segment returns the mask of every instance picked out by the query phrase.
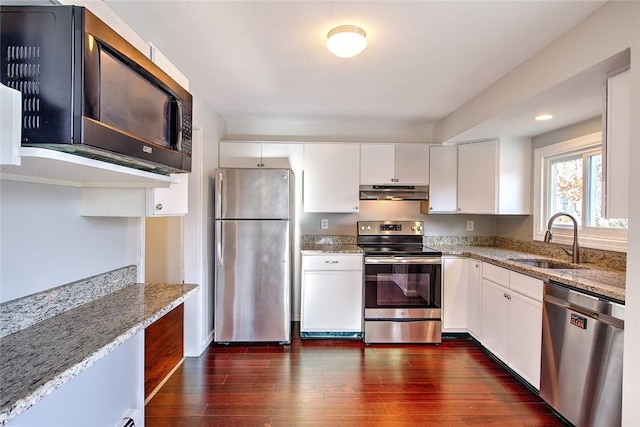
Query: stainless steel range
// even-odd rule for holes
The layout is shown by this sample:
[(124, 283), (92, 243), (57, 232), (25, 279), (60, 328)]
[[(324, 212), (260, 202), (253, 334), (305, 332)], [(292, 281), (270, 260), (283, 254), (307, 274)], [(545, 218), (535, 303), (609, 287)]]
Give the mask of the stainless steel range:
[(423, 245), (424, 226), (422, 221), (359, 221), (357, 243), (365, 254), (364, 273), (365, 277), (364, 292), (365, 305), (364, 314), (364, 343), (441, 343), (441, 252)]

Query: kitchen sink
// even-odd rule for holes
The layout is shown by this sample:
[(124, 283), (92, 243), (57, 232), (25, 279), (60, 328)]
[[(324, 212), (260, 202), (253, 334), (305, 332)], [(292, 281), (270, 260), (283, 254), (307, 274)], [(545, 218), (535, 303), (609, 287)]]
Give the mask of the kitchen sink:
[(578, 265), (569, 263), (547, 260), (523, 259), (513, 258), (509, 260), (533, 267), (547, 269), (581, 269), (586, 267)]

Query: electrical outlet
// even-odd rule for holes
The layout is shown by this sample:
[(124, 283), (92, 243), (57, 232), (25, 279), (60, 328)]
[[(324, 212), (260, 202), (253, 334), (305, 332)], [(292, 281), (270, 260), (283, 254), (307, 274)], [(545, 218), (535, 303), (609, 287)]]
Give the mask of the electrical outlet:
[(321, 219), (321, 229), (328, 229), (328, 219)]
[(467, 221), (466, 231), (474, 231), (474, 221)]

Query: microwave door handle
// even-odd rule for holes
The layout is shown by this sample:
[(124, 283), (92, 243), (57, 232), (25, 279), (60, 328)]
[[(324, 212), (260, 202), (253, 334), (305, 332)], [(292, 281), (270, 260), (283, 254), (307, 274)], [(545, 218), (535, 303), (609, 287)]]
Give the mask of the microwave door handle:
[(182, 146), (183, 134), (183, 106), (181, 101), (176, 101), (176, 115), (177, 115), (175, 123), (176, 123), (176, 142), (175, 147), (180, 151)]

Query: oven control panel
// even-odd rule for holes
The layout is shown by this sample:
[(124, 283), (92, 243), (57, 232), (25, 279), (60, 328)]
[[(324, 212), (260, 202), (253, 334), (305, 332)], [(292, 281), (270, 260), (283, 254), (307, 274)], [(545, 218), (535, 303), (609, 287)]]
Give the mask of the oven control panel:
[(357, 223), (358, 235), (414, 235), (422, 236), (424, 232), (423, 221), (360, 221)]

